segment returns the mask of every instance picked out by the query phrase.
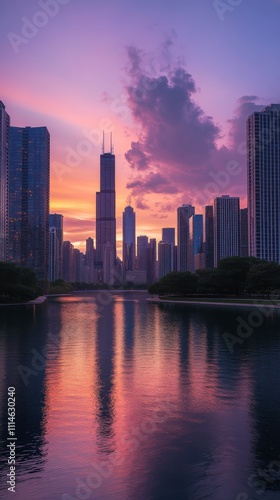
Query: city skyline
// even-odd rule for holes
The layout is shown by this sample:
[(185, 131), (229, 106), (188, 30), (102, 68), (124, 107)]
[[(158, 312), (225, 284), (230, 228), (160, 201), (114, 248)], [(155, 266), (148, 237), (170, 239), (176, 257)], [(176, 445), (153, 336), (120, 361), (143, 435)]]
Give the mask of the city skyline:
[[(102, 6), (85, 0), (82, 5), (74, 1), (57, 2), (56, 15), (45, 14), (44, 27), (35, 26), (44, 1), (24, 3), (17, 0), (3, 6), (0, 27), (2, 42), (1, 58), (3, 67), (1, 97), (14, 126), (47, 126), (52, 137), (51, 178), (51, 212), (64, 214), (65, 237), (84, 250), (87, 237), (94, 237), (95, 213), (93, 193), (98, 191), (99, 157), (102, 147), (102, 129), (107, 138), (112, 130), (116, 147), (116, 190), (119, 196), (116, 211), (118, 257), (122, 252), (121, 236), (122, 214), (128, 197), (132, 196), (131, 205), (137, 210), (139, 233), (160, 239), (161, 226), (175, 226), (176, 208), (184, 203), (196, 205), (198, 213), (216, 197), (226, 193), (241, 197), (241, 207), (245, 207), (246, 187), (245, 120), (252, 112), (280, 99), (278, 85), (280, 69), (275, 64), (279, 37), (277, 22), (280, 6), (277, 1), (246, 0), (220, 14), (212, 1), (205, 3), (202, 8), (197, 1), (166, 3), (163, 10), (160, 3), (133, 5), (124, 0), (117, 6), (112, 1)], [(158, 123), (163, 132), (162, 137), (155, 133), (154, 123)], [(229, 162), (237, 162), (234, 173), (227, 171)], [(34, 26), (29, 29), (29, 39), (25, 36), (27, 20)], [(72, 36), (78, 24), (82, 29), (78, 38)], [(216, 187), (215, 195), (209, 196), (213, 183)], [(254, 26), (250, 21), (254, 11)], [(16, 36), (22, 37), (17, 46)], [(220, 187), (219, 178), (226, 187)]]

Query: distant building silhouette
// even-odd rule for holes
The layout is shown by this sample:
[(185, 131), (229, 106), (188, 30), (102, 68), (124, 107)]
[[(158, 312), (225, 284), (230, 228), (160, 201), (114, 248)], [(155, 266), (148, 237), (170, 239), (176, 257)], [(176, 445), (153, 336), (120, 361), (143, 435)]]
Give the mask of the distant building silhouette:
[(234, 256), (240, 256), (240, 218), (239, 197), (231, 197), (227, 195), (223, 195), (223, 196), (215, 198), (214, 203), (214, 266), (216, 267), (221, 259)]
[(63, 244), (63, 248), (62, 269), (62, 278), (67, 282), (73, 282), (75, 277), (74, 274), (74, 247), (71, 243), (70, 241), (64, 241)]
[(49, 281), (54, 281), (58, 279), (62, 278), (62, 258), (63, 236), (63, 216), (59, 214), (50, 214), (49, 217)]
[(181, 272), (193, 271), (193, 252), (192, 245), (190, 242), (190, 226), (189, 222), (190, 218), (195, 212), (195, 208), (189, 204), (185, 204), (177, 209), (177, 239), (178, 243), (177, 250), (177, 270)]
[(160, 279), (165, 276), (173, 270), (173, 251), (174, 247), (170, 241), (160, 241), (158, 244), (158, 279)]
[(213, 268), (214, 266), (214, 213), (213, 206), (209, 205), (205, 207), (205, 264), (206, 268)]
[(147, 251), (147, 283), (148, 285), (156, 281), (156, 240), (155, 238), (151, 238), (148, 244)]
[(147, 271), (147, 257), (148, 241), (148, 237), (144, 235), (141, 235), (137, 237), (137, 266), (138, 270)]
[(123, 213), (123, 269), (125, 274), (127, 271), (131, 271), (135, 269), (135, 239), (136, 235), (135, 212), (131, 206), (127, 206)]
[(246, 208), (242, 208), (244, 209), (240, 209), (240, 256), (243, 257), (247, 257), (249, 253), (248, 252), (248, 209)]

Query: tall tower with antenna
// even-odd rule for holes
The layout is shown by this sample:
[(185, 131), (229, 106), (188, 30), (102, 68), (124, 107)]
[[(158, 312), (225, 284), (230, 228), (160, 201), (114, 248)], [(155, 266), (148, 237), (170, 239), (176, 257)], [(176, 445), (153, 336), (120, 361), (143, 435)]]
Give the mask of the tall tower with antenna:
[(115, 264), (116, 258), (116, 215), (115, 184), (115, 156), (113, 152), (112, 132), (110, 135), (110, 152), (105, 152), (105, 148), (104, 131), (103, 134), (102, 154), (100, 156), (100, 191), (96, 193), (96, 262), (98, 266), (103, 268), (104, 266), (105, 246), (107, 256), (110, 248), (112, 258), (109, 260)]

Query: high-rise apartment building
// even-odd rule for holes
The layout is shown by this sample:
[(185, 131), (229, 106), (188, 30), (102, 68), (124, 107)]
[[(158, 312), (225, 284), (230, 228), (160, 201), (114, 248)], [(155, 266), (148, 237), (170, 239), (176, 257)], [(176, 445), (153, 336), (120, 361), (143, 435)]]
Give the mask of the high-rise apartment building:
[(74, 248), (73, 243), (72, 245), (70, 241), (64, 241), (63, 243), (63, 247), (62, 268), (62, 278), (67, 282), (71, 282), (75, 280), (74, 265)]
[(248, 195), (249, 255), (259, 258), (280, 263), (280, 132), (280, 104), (272, 104), (259, 112), (255, 112), (247, 119), (247, 149)]
[(247, 257), (248, 255), (248, 209), (246, 208), (242, 208), (244, 209), (240, 209), (240, 256), (243, 257)]
[(148, 241), (148, 237), (144, 235), (141, 235), (137, 237), (137, 264), (138, 270), (147, 271), (147, 257)]
[(115, 156), (112, 152), (112, 147), (110, 153), (104, 153), (100, 155), (100, 192), (96, 192), (96, 260), (97, 266), (103, 267), (105, 247), (108, 242), (114, 259), (112, 261), (114, 264), (116, 260), (116, 226), (115, 203)]
[(162, 228), (162, 241), (168, 242), (172, 244), (174, 247), (175, 243), (175, 228)]
[(158, 244), (158, 279), (160, 279), (168, 274), (173, 271), (173, 254), (174, 246), (171, 242), (167, 241), (160, 241)]
[(177, 239), (178, 243), (177, 248), (177, 270), (181, 272), (193, 271), (193, 253), (192, 244), (190, 240), (190, 225), (189, 223), (190, 217), (194, 215), (195, 211), (194, 207), (188, 204), (185, 204), (177, 209)]
[(50, 158), (50, 136), (46, 127), (10, 127), (10, 151), (9, 174), (9, 249), (8, 260), (14, 263), (32, 268), (36, 272), (38, 279), (47, 279), (49, 263), (49, 192)]
[(9, 182), (8, 178), (9, 164), (9, 136), (10, 118), (5, 109), (5, 107), (2, 101), (0, 101), (0, 261), (4, 261), (7, 260), (8, 254), (8, 242), (9, 220), (9, 205), (8, 201), (9, 193)]
[(136, 233), (135, 212), (131, 206), (127, 206), (123, 213), (123, 268), (124, 272), (131, 271), (135, 269), (135, 243)]
[(59, 214), (50, 214), (49, 217), (49, 281), (54, 281), (58, 279), (62, 278), (62, 258), (63, 236), (63, 216)]
[(148, 285), (156, 281), (156, 239), (152, 237), (149, 241), (147, 249), (147, 283)]
[(214, 266), (216, 267), (221, 259), (234, 256), (240, 256), (240, 218), (239, 197), (231, 197), (227, 195), (223, 195), (223, 196), (215, 198), (214, 203)]
[(214, 215), (213, 206), (209, 205), (205, 207), (205, 264), (206, 268), (213, 268), (214, 266)]
[(93, 238), (89, 237), (86, 240), (86, 248), (85, 261), (85, 265), (90, 268), (94, 268), (95, 260), (95, 253), (94, 242)]

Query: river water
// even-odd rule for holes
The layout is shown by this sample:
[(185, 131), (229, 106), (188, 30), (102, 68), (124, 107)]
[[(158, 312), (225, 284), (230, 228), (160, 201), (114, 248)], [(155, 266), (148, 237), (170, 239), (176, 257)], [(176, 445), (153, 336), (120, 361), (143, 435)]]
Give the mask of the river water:
[[(0, 312), (0, 423), (1, 449), (0, 498), (27, 500), (72, 500), (83, 499), (106, 500), (225, 500), (280, 499), (280, 311), (239, 308), (148, 304), (146, 292), (130, 292), (124, 293), (96, 292), (49, 298), (45, 304), (39, 306), (1, 307)], [(16, 413), (16, 493), (8, 491), (10, 444), (12, 439), (8, 440), (8, 387), (15, 387)]]

